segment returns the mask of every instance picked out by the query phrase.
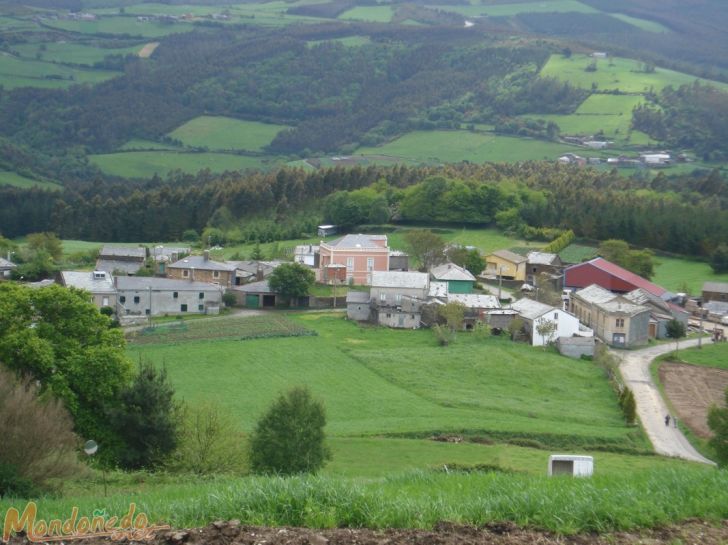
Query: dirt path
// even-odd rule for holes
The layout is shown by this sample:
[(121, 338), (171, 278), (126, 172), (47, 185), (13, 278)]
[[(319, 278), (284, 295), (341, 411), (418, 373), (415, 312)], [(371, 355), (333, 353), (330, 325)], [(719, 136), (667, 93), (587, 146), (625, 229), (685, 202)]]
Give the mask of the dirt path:
[[(658, 454), (682, 458), (687, 460), (710, 464), (714, 463), (697, 452), (687, 440), (679, 429), (665, 425), (665, 415), (669, 414), (668, 408), (650, 374), (650, 364), (656, 357), (674, 350), (674, 345), (669, 343), (640, 350), (613, 352), (621, 361), (620, 369), (626, 385), (634, 392), (637, 405), (637, 413), (648, 436)], [(680, 348), (698, 346), (698, 339), (680, 342)], [(709, 344), (709, 340), (703, 338), (702, 343)]]
[(143, 47), (138, 53), (138, 57), (142, 58), (146, 58), (150, 57), (159, 45), (159, 42), (150, 42), (143, 46)]

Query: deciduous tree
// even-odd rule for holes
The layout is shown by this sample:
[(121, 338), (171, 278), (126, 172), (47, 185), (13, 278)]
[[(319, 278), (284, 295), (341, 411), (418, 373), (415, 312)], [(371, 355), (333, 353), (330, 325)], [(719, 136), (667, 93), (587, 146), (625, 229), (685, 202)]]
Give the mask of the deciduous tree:
[(406, 232), (404, 236), (405, 243), (410, 254), (414, 258), (420, 263), (420, 270), (427, 271), (434, 266), (444, 262), (446, 258), (444, 253), (445, 247), (445, 243), (441, 237), (429, 230), (423, 229), (414, 229)]
[(312, 270), (305, 266), (299, 263), (286, 263), (278, 266), (270, 275), (268, 281), (271, 290), (280, 294), (290, 301), (296, 297), (302, 297), (307, 295), (314, 284), (315, 276)]

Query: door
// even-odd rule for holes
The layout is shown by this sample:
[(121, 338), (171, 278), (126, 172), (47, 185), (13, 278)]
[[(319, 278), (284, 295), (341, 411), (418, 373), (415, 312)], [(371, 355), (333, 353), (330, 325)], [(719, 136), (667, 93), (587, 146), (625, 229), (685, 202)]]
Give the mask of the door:
[(245, 300), (245, 306), (249, 308), (258, 308), (259, 306), (259, 299), (258, 295), (247, 294)]
[(655, 323), (650, 323), (649, 326), (649, 337), (652, 338), (656, 338), (657, 336), (657, 324)]
[(626, 343), (626, 338), (625, 334), (621, 333), (614, 333), (613, 336), (613, 345), (618, 346), (624, 346)]

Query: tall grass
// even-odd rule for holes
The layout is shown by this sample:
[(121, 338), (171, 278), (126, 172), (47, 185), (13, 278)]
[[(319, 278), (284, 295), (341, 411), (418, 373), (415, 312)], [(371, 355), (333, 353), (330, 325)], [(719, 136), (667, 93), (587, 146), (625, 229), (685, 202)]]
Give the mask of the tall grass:
[[(728, 472), (696, 467), (687, 469), (661, 469), (621, 475), (597, 475), (592, 478), (547, 477), (515, 474), (420, 471), (397, 474), (383, 479), (369, 480), (322, 476), (237, 478), (230, 480), (219, 478), (202, 485), (173, 487), (165, 490), (152, 490), (138, 497), (119, 495), (105, 499), (97, 497), (41, 501), (39, 505), (43, 517), (67, 515), (73, 505), (78, 505), (82, 513), (105, 507), (107, 513), (123, 515), (132, 500), (154, 520), (163, 520), (177, 527), (200, 526), (218, 519), (238, 519), (245, 524), (276, 526), (403, 528), (431, 528), (440, 521), (480, 525), (490, 522), (508, 520), (517, 524), (566, 534), (615, 531), (657, 526), (696, 517), (711, 520), (728, 518)], [(0, 508), (19, 503), (3, 500)]]

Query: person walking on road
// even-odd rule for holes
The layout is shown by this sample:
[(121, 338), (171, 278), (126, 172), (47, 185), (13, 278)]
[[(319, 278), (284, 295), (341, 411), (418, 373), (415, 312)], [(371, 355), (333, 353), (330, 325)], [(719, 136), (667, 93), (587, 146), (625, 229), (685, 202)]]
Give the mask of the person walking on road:
[(670, 416), (669, 414), (665, 416), (665, 426), (668, 427), (669, 427), (670, 421)]

